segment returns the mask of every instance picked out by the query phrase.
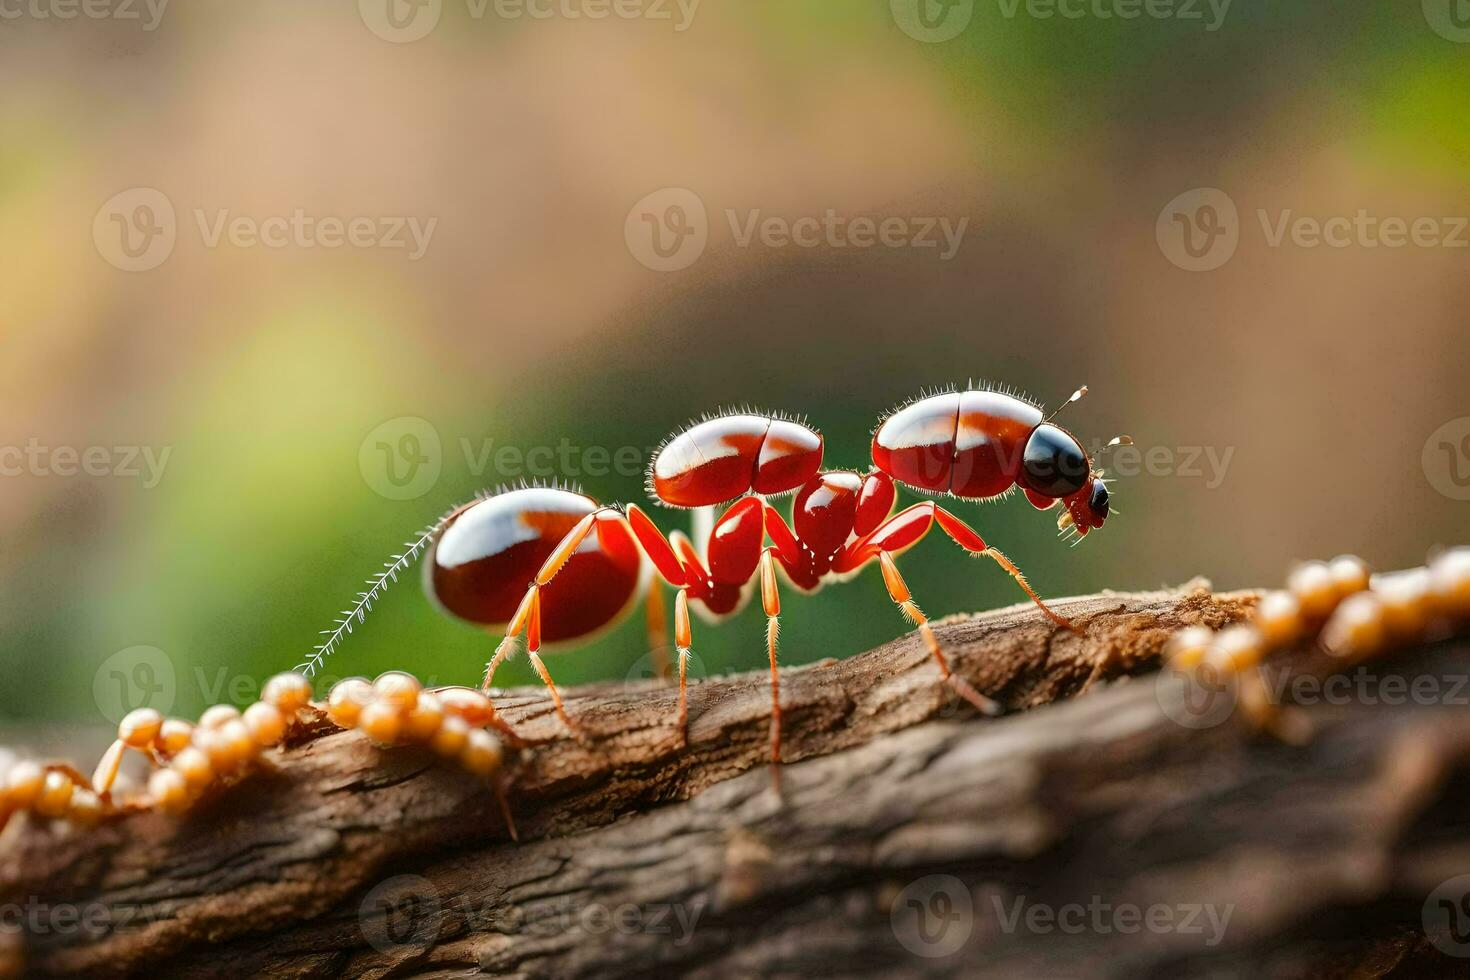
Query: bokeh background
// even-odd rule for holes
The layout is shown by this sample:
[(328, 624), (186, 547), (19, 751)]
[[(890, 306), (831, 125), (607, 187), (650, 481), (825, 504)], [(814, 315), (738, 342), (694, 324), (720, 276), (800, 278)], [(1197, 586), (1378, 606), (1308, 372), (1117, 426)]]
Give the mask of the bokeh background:
[[(0, 671), (5, 740), (43, 749), (146, 697), (189, 716), (214, 699), (248, 700), (264, 676), (298, 663), (365, 577), (417, 528), (487, 485), (564, 474), (604, 500), (642, 499), (641, 457), (689, 416), (742, 401), (805, 414), (826, 433), (830, 466), (865, 467), (870, 429), (884, 411), (928, 386), (994, 378), (1053, 405), (1083, 381), (1093, 393), (1063, 417), (1088, 442), (1128, 432), (1156, 461), (1113, 485), (1120, 517), (1073, 550), (1020, 498), (961, 509), (1049, 595), (1162, 586), (1206, 574), (1221, 588), (1277, 582), (1294, 559), (1353, 551), (1380, 568), (1419, 563), (1431, 547), (1470, 538), (1470, 352), (1465, 312), (1470, 302), (1470, 13), (1448, 2), (1118, 5), (899, 0), (599, 4), (567, 0), (541, 7), (450, 0), (107, 6), (95, 17), (56, 0), (35, 0), (0, 19), (0, 393)], [(411, 574), (327, 666), (333, 676), (404, 667), (442, 682), (475, 682), (493, 642), (435, 613)], [(789, 664), (868, 649), (904, 629), (874, 574), (785, 605), (782, 657)], [(1010, 580), (934, 536), (905, 563), (918, 599), (934, 615), (1017, 602)], [(636, 615), (611, 635), (549, 664), (561, 683), (646, 673), (644, 628)], [(749, 222), (823, 215), (897, 222), (891, 244), (860, 247), (834, 233), (812, 247), (742, 236)], [(720, 629), (696, 626), (696, 649), (707, 673), (761, 667), (762, 622), (753, 608)], [(1275, 227), (1359, 215), (1433, 220), (1418, 240), (1395, 247), (1360, 229), (1332, 246)], [(361, 243), (332, 246), (329, 231), (290, 233), (283, 248), (252, 241), (248, 230), (294, 215), (366, 220)], [(956, 252), (910, 242), (937, 221), (965, 227)], [(410, 221), (431, 232), (421, 253), (400, 246)], [(502, 681), (531, 682), (523, 660)]]

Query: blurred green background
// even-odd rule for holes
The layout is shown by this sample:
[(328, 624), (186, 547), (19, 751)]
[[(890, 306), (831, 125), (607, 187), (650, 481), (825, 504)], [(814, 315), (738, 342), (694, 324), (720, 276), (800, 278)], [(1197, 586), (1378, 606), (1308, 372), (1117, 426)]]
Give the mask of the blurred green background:
[[(925, 387), (985, 377), (1023, 388), (1052, 405), (1084, 381), (1093, 392), (1064, 419), (1086, 441), (1126, 432), (1172, 461), (1114, 484), (1120, 518), (1073, 550), (1021, 499), (959, 508), (1048, 595), (1164, 586), (1204, 573), (1222, 588), (1278, 582), (1293, 559), (1354, 551), (1379, 568), (1420, 563), (1431, 546), (1470, 538), (1453, 449), (1438, 472), (1437, 429), (1470, 413), (1467, 248), (1461, 245), (1272, 245), (1264, 225), (1283, 215), (1432, 217), (1453, 238), (1452, 217), (1470, 214), (1470, 49), (1449, 4), (1233, 3), (1219, 15), (1205, 2), (1127, 20), (1089, 2), (1075, 18), (999, 1), (942, 5), (804, 0), (660, 6), (670, 17), (524, 16), (449, 0), (385, 11), (386, 1), (167, 6), (158, 18), (36, 16), (42, 5), (0, 23), (1, 446), (107, 447), (112, 475), (63, 475), (28, 464), (0, 479), (0, 711), (7, 741), (39, 747), (108, 725), (109, 684), (171, 685), (171, 711), (187, 715), (301, 661), (358, 584), (414, 530), (479, 489), (529, 474), (499, 471), (494, 447), (649, 448), (692, 415), (741, 401), (805, 414), (826, 434), (829, 466), (865, 467), (870, 430), (884, 411)], [(395, 587), (326, 669), (335, 676), (402, 667), (444, 683), (476, 681), (493, 642), (431, 609), (414, 574)], [(791, 664), (866, 650), (905, 629), (871, 570), (856, 582), (784, 604), (782, 659)], [(825, 214), (969, 222), (949, 261), (932, 248), (741, 244), (730, 221)], [(208, 226), (223, 212), (252, 221), (295, 214), (436, 222), (426, 250), (210, 241)], [(904, 563), (916, 596), (932, 615), (1011, 604), (1021, 598), (1005, 575), (933, 536)], [(1237, 208), (1235, 252), (1216, 269), (1183, 269), (1163, 237), (1170, 202), (1196, 188), (1219, 188)], [(642, 261), (635, 203), (665, 187), (690, 190), (705, 207), (706, 248), (686, 268), (657, 272)], [(382, 494), (375, 440), (418, 418), (439, 437), (438, 476), (410, 500)], [(647, 651), (640, 616), (549, 665), (560, 683), (627, 677)], [(175, 211), (173, 250), (150, 268), (129, 272), (108, 232), (136, 218), (136, 188), (163, 194)], [(762, 622), (753, 608), (719, 629), (696, 623), (696, 650), (709, 673), (762, 666)], [(642, 476), (625, 470), (575, 479), (602, 500), (642, 500)], [(168, 454), (160, 479), (128, 476), (116, 446)], [(1189, 473), (1190, 446), (1229, 460), (1221, 479)], [(497, 680), (530, 683), (523, 659)]]

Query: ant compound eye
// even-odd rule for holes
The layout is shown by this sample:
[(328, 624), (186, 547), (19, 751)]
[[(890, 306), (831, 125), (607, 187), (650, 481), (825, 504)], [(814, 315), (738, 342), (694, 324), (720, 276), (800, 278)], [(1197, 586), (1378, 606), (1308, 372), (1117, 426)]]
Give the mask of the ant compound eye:
[(1089, 507), (1096, 519), (1100, 522), (1106, 519), (1109, 513), (1109, 493), (1104, 484), (1099, 480), (1094, 482), (1089, 502)]
[(1033, 431), (1026, 443), (1023, 455), (1020, 478), (1023, 487), (1045, 496), (1056, 498), (1070, 496), (1082, 488), (1089, 477), (1089, 466), (1086, 456), (1075, 438), (1060, 427), (1044, 422)]

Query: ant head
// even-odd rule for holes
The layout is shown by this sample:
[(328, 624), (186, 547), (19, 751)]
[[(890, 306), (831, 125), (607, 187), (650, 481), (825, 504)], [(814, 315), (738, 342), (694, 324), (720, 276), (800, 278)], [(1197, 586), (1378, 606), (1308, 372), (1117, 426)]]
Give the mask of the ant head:
[[(1093, 468), (1092, 462), (1076, 437), (1051, 421), (1061, 409), (1085, 396), (1089, 389), (1084, 384), (1030, 432), (1024, 447), (1020, 467), (1016, 479), (1030, 502), (1039, 509), (1050, 509), (1059, 499), (1066, 505), (1058, 520), (1059, 532), (1084, 536), (1091, 530), (1102, 526), (1110, 512), (1110, 495), (1101, 472)], [(1131, 445), (1132, 441), (1128, 436), (1119, 436), (1110, 441), (1102, 451), (1106, 452), (1120, 445)]]
[(1050, 422), (1043, 422), (1031, 432), (1024, 446), (1017, 480), (1023, 488), (1036, 496), (1053, 500), (1074, 497), (1084, 489), (1091, 476), (1091, 462), (1078, 440), (1064, 429)]
[[(1044, 435), (1036, 451), (1034, 465), (1023, 465), (1020, 480), (1028, 500), (1039, 509), (1049, 509), (1060, 499), (1064, 507), (1058, 518), (1059, 533), (1084, 536), (1091, 530), (1101, 527), (1111, 513), (1111, 496), (1101, 470), (1095, 470), (1074, 438), (1064, 433), (1065, 441), (1050, 434)], [(1132, 445), (1132, 440), (1125, 435), (1110, 440), (1103, 453), (1119, 445)], [(1079, 482), (1075, 476), (1078, 465), (1083, 475)], [(1036, 486), (1045, 481), (1046, 487)]]
[(1090, 530), (1101, 527), (1110, 514), (1110, 494), (1102, 477), (1090, 477), (1082, 489), (1064, 500), (1065, 507), (1058, 519), (1058, 532), (1065, 533), (1071, 530), (1080, 536), (1085, 536)]

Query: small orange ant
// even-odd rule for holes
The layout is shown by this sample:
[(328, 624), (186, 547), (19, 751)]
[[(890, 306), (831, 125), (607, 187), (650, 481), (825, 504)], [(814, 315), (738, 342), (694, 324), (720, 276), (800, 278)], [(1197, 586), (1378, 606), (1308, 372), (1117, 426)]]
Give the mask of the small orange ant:
[[(976, 500), (1000, 497), (1016, 486), (1041, 511), (1063, 503), (1058, 532), (1080, 537), (1101, 526), (1110, 514), (1109, 490), (1078, 440), (1027, 399), (1010, 391), (976, 387), (925, 394), (884, 417), (874, 432), (870, 470), (822, 470), (823, 438), (800, 419), (745, 409), (712, 415), (671, 436), (654, 454), (647, 479), (650, 496), (665, 507), (694, 509), (703, 519), (702, 548), (679, 530), (665, 536), (637, 504), (605, 505), (576, 490), (552, 485), (499, 490), (457, 507), (416, 537), (374, 577), (301, 670), (309, 676), (365, 615), (383, 589), (425, 549), (424, 588), (442, 611), (502, 637), (485, 669), (484, 691), (524, 632), (529, 661), (549, 690), (556, 712), (570, 731), (577, 730), (540, 655), (544, 644), (584, 641), (625, 617), (646, 583), (645, 560), (661, 580), (675, 590), (674, 631), (679, 673), (678, 728), (687, 737), (686, 675), (692, 640), (689, 606), (714, 623), (742, 609), (759, 581), (771, 675), (771, 763), (781, 761), (781, 713), (777, 649), (780, 603), (777, 568), (798, 591), (812, 593), (829, 581), (845, 581), (876, 560), (893, 603), (918, 627), (947, 684), (982, 713), (997, 714), (1001, 708), (953, 672), (944, 651), (898, 569), (897, 557), (919, 542), (935, 524), (966, 552), (995, 560), (1050, 620), (1067, 629), (1077, 628), (1048, 607), (1015, 564), (940, 503), (925, 500), (894, 514), (895, 482), (922, 493)], [(647, 588), (651, 631), (662, 637), (666, 622), (657, 585)], [(769, 502), (770, 498), (795, 492), (789, 523)], [(1084, 396), (1083, 385), (1061, 407)], [(1108, 448), (1131, 441), (1119, 436)]]

